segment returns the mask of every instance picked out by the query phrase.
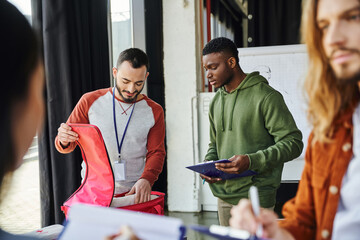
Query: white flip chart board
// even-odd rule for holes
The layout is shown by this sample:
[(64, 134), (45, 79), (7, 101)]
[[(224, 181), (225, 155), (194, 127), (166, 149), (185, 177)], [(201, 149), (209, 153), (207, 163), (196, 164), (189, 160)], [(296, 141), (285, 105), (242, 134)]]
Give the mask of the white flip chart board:
[[(302, 131), (304, 143), (306, 145), (311, 129), (306, 117), (306, 104), (303, 84), (307, 70), (307, 65), (308, 63), (306, 49), (305, 45), (287, 45), (283, 46), (261, 47), (239, 49), (239, 60), (241, 68), (247, 73), (254, 71), (258, 71), (268, 80), (270, 85), (282, 94), (287, 105), (294, 118), (299, 129)], [(302, 155), (303, 158), (306, 147), (305, 145)]]

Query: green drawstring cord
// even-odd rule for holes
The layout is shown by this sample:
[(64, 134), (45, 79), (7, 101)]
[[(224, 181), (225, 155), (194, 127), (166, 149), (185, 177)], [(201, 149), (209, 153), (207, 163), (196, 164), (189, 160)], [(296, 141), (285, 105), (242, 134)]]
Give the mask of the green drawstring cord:
[(232, 131), (233, 114), (236, 103), (237, 98), (238, 96), (239, 90), (236, 90), (236, 95), (233, 103), (231, 115), (230, 117), (229, 130)]
[[(221, 115), (221, 125), (222, 131), (225, 131), (224, 114), (224, 94), (222, 90), (220, 93)], [(232, 131), (233, 115), (234, 110), (235, 108), (236, 102), (239, 92), (239, 90), (236, 90), (236, 95), (233, 104), (230, 119), (229, 126), (229, 130)]]
[(221, 91), (220, 94), (221, 111), (221, 118), (222, 116), (221, 123), (222, 131), (225, 131), (224, 122), (224, 98), (223, 93), (224, 95), (223, 91), (219, 90)]

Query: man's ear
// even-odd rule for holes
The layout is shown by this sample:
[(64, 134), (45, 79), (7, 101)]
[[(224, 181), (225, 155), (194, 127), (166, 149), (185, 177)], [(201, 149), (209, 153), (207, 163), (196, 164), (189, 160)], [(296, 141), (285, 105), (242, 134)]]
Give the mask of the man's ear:
[(117, 68), (113, 67), (112, 70), (113, 76), (116, 80), (117, 71)]
[(147, 72), (145, 77), (145, 81), (148, 77), (149, 75), (149, 72)]
[(235, 68), (235, 67), (237, 63), (236, 64), (236, 59), (234, 57), (230, 57), (227, 61), (228, 64), (230, 68)]

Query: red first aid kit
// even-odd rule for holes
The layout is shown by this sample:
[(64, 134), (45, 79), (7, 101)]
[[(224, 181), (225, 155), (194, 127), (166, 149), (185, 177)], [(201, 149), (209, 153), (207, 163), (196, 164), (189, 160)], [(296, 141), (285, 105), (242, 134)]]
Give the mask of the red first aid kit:
[[(79, 136), (77, 143), (81, 150), (83, 160), (86, 165), (86, 170), (85, 177), (80, 187), (66, 200), (61, 208), (67, 219), (68, 212), (71, 206), (76, 203), (82, 203), (110, 207), (113, 197), (121, 197), (125, 195), (125, 193), (114, 196), (115, 185), (114, 176), (108, 155), (100, 130), (95, 125), (85, 124), (69, 124), (72, 128)], [(118, 208), (161, 215), (164, 215), (164, 198), (165, 194), (160, 192), (152, 191), (150, 195), (156, 195), (156, 198), (147, 202), (119, 207)]]

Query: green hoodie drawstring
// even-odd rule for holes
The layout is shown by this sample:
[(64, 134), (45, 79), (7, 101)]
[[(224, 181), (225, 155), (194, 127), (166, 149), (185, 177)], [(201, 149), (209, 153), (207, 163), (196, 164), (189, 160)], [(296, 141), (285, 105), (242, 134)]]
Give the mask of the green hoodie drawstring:
[[(222, 131), (225, 131), (224, 122), (224, 93), (222, 90), (220, 93), (221, 112), (221, 125)], [(238, 89), (237, 88), (235, 98), (233, 104), (230, 119), (229, 126), (229, 130), (232, 131), (233, 114), (236, 103), (236, 100), (238, 96), (240, 90)]]
[(220, 91), (220, 96), (221, 112), (221, 126), (223, 132), (225, 130), (224, 125), (224, 95), (223, 91)]
[[(225, 87), (223, 87), (218, 91), (220, 91), (220, 95), (221, 115), (221, 127), (222, 131), (225, 131), (224, 114), (225, 111), (224, 106), (225, 102), (224, 97), (225, 94), (235, 94), (235, 97), (233, 103), (229, 124), (229, 130), (232, 131), (233, 115), (236, 103), (237, 98), (240, 91), (246, 88), (251, 87), (257, 84), (262, 82), (268, 84), (268, 82), (265, 78), (261, 76), (259, 78), (259, 72), (253, 72), (249, 74), (247, 74), (247, 75), (243, 81), (234, 91), (236, 91), (236, 93), (228, 93), (225, 91)], [(250, 82), (249, 79), (253, 79)]]
[(241, 90), (237, 89), (236, 91), (236, 95), (234, 100), (231, 113), (229, 126), (229, 130), (232, 131), (232, 129), (233, 115), (235, 106), (239, 91)]

